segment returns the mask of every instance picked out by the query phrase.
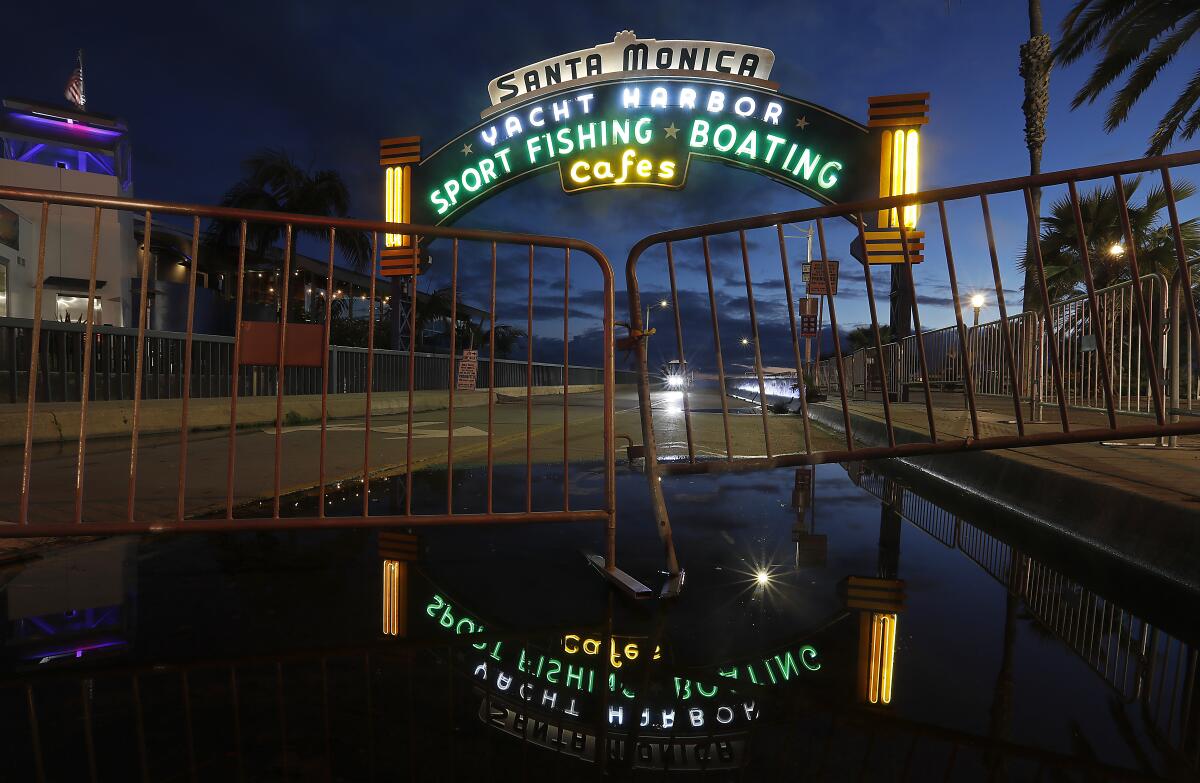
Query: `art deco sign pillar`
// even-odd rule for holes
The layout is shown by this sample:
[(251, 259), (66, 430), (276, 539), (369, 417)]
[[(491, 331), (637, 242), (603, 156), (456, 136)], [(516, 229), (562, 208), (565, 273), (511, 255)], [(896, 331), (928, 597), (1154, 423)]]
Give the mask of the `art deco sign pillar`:
[[(413, 173), (421, 157), (421, 140), (418, 135), (380, 140), (380, 165), (385, 169), (385, 220), (389, 222), (406, 223), (411, 221), (412, 211), (412, 185)], [(382, 252), (380, 272), (385, 275), (412, 275), (415, 269), (419, 274), (418, 250), (411, 235), (403, 234), (386, 234)]]

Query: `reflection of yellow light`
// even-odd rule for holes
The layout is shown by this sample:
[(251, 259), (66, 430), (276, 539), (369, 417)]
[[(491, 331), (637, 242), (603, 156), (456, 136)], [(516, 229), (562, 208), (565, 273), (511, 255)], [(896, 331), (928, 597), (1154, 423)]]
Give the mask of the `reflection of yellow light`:
[(876, 613), (872, 614), (871, 635), (867, 691), (868, 700), (873, 704), (879, 703), (890, 704), (892, 696), (892, 684), (897, 617), (896, 613), (886, 614)]
[(383, 598), (382, 631), (384, 635), (395, 636), (399, 634), (400, 575), (400, 562), (393, 560), (383, 560)]
[[(385, 169), (385, 218), (387, 222), (400, 223), (407, 222), (407, 206), (405, 196), (407, 188), (404, 166), (392, 166)], [(408, 235), (394, 234), (385, 234), (385, 247), (403, 247), (408, 245), (409, 241)]]

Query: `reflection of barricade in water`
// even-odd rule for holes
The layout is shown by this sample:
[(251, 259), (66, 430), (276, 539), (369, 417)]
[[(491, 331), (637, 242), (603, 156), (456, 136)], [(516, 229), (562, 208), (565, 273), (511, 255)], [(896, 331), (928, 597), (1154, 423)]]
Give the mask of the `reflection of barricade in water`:
[(880, 499), (892, 504), (907, 521), (949, 548), (960, 550), (1021, 601), (1036, 622), (1067, 646), (1110, 686), (1122, 703), (1138, 703), (1148, 727), (1194, 769), (1200, 768), (1200, 705), (1197, 701), (1198, 648), (1160, 629), (1107, 598), (904, 487), (881, 473), (863, 469), (856, 483)]

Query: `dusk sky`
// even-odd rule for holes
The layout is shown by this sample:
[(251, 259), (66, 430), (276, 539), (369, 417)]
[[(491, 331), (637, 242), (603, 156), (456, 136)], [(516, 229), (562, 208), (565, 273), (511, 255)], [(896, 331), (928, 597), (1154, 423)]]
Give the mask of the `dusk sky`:
[[(428, 153), (473, 124), (488, 104), (487, 81), (510, 69), (562, 53), (607, 42), (621, 29), (660, 39), (691, 38), (766, 46), (777, 54), (772, 77), (784, 92), (865, 122), (867, 96), (920, 91), (932, 92), (929, 124), (922, 133), (922, 189), (1027, 174), (1017, 48), (1029, 36), (1025, 2), (979, 4), (955, 1), (803, 3), (758, 1), (753, 3), (629, 2), (551, 4), (517, 2), (470, 5), (293, 2), (272, 13), (248, 4), (213, 2), (168, 11), (162, 4), (125, 4), (120, 12), (97, 5), (21, 4), (6, 11), (5, 22), (25, 32), (0, 49), (0, 94), (59, 103), (78, 48), (85, 49), (88, 109), (125, 118), (132, 130), (135, 194), (145, 198), (214, 204), (239, 176), (239, 161), (260, 148), (280, 148), (307, 165), (338, 170), (352, 189), (354, 216), (377, 218), (383, 213), (377, 141), (383, 137), (420, 134)], [(628, 249), (644, 234), (708, 221), (812, 206), (813, 199), (754, 174), (707, 163), (695, 166), (684, 191), (604, 191), (567, 196), (553, 172), (529, 179), (474, 209), (459, 225), (572, 235), (595, 242), (612, 261), (621, 292)], [(1069, 103), (1094, 61), (1052, 71), (1051, 106), (1043, 165), (1045, 171), (1140, 157), (1163, 109), (1179, 91), (1199, 53), (1193, 41), (1115, 134), (1102, 131), (1104, 104), (1069, 111)], [(992, 284), (975, 204), (965, 204), (953, 236), (963, 292)], [(927, 259), (916, 275), (926, 327), (952, 324), (940, 235), (931, 233)], [(1006, 280), (1015, 302), (1021, 281), (1014, 264), (1025, 230), (1021, 203), (1002, 201), (994, 206)], [(838, 312), (846, 326), (869, 319), (860, 281), (846, 266)], [(576, 336), (595, 326), (594, 278), (572, 267), (572, 298), (580, 308)], [(550, 330), (550, 309), (561, 306), (561, 276), (548, 258), (539, 269), (538, 304)], [(518, 285), (502, 286), (500, 321), (524, 322), (524, 275)], [(779, 275), (778, 257), (754, 258), (755, 283), (767, 298)], [(717, 262), (730, 287), (728, 302), (737, 313), (741, 258), (730, 254)], [(705, 290), (689, 250), (682, 249), (684, 299)], [(1056, 39), (1068, 2), (1044, 2), (1047, 31)], [(662, 291), (661, 258), (647, 258), (643, 289)], [(787, 311), (769, 305), (759, 316), (781, 327)], [(846, 244), (835, 230), (828, 253), (846, 260)], [(708, 313), (692, 307), (686, 323), (705, 325)], [(794, 261), (804, 256), (802, 239), (788, 247)], [(921, 227), (931, 231), (937, 212), (927, 209)], [(995, 317), (993, 289), (984, 318)], [(625, 317), (623, 296), (618, 292), (618, 321)], [(877, 284), (886, 295), (886, 277), (877, 272)], [(727, 323), (733, 337), (743, 326)]]

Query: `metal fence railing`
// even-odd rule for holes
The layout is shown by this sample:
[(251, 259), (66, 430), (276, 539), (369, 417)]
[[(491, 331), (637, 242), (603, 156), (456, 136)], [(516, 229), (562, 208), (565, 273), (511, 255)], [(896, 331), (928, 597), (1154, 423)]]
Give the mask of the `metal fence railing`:
[[(606, 256), (593, 245), (576, 239), (145, 201), (0, 186), (0, 200), (33, 204), (40, 214), (39, 239), (31, 251), (32, 311), (27, 341), (8, 332), (12, 362), (23, 357), (24, 436), (17, 503), (0, 536), (52, 536), (435, 525), (474, 523), (599, 522), (604, 524), (604, 556), (592, 559), (605, 575), (625, 590), (650, 592), (615, 568), (616, 496), (614, 433), (614, 275)], [(375, 349), (376, 289), (380, 234), (407, 235), (415, 248), (436, 239), (444, 243), (450, 275), (450, 323), (456, 323), (459, 297), (469, 279), (478, 284), (475, 295), (488, 300), (486, 311), (496, 313), (498, 285), (517, 292), (527, 312), (525, 334), (533, 334), (535, 254), (558, 264), (564, 279), (561, 312), (562, 364), (556, 373), (533, 363), (533, 341), (528, 339), (522, 375), (500, 361), (485, 363), (480, 373), (490, 388), (524, 379), (525, 426), (512, 429), (509, 440), (524, 436), (524, 508), (511, 511), (495, 507), (496, 394), (488, 394), (478, 473), (486, 482), (484, 501), (468, 514), (455, 505), (456, 369), (446, 360), (419, 356), (411, 344), (404, 361)], [(273, 364), (277, 379), (299, 365), (320, 371), (319, 439), (304, 448), (315, 460), (316, 511), (306, 516), (282, 515), (285, 383), (274, 383), (275, 418), (269, 453), (261, 438), (238, 456), (240, 382), (214, 380), (206, 391), (228, 391), (229, 410), (224, 461), (209, 447), (209, 459), (224, 463), (224, 513), (188, 518), (188, 488), (215, 499), (220, 490), (211, 463), (195, 466), (204, 476), (189, 475), (189, 416), (196, 367), (218, 366), (228, 361), (231, 377), (245, 364)], [(83, 217), (92, 226), (86, 302), (95, 302), (102, 219), (106, 212), (140, 215), (146, 230), (138, 254), (140, 295), (133, 297), (137, 330), (115, 332), (95, 324), (95, 308), (87, 307), (86, 323), (66, 329), (44, 319), (48, 224), (51, 207)], [(330, 317), (318, 325), (289, 324), (289, 306), (299, 306), (288, 290), (298, 233), (324, 238), (328, 249), (327, 290), (333, 290), (336, 241), (347, 233), (363, 238), (371, 265), (366, 350), (343, 350), (330, 346)], [(93, 508), (86, 523), (83, 514), (88, 461), (87, 420), (96, 385), (119, 386), (132, 393), (124, 500)], [(192, 225), (185, 334), (180, 337), (150, 333), (148, 283), (155, 216), (190, 217)], [(237, 236), (235, 323), (233, 342), (207, 341), (194, 333), (201, 220), (225, 221)], [(365, 395), (361, 438), (341, 442), (336, 470), (345, 475), (348, 464), (362, 466), (350, 479), (361, 482), (361, 506), (351, 515), (331, 517), (326, 514), (330, 456), (330, 389), (361, 390)], [(544, 380), (561, 381), (561, 473), (561, 504), (533, 497), (533, 384)], [(440, 368), (445, 374), (448, 400), (445, 429), (429, 434), (444, 441), (444, 485), (430, 491), (430, 482), (414, 483), (414, 391)], [(389, 466), (404, 482), (388, 506), (372, 505), (372, 407), (378, 372), (380, 383), (403, 383), (408, 399), (388, 455), (404, 454), (402, 463)], [(278, 321), (254, 324), (243, 318), (248, 237), (261, 227), (282, 238)], [(570, 366), (572, 254), (592, 262), (601, 305), (589, 316), (604, 368), (576, 373)], [(150, 467), (138, 464), (144, 398), (172, 388), (180, 396), (177, 468), (164, 470), (160, 454)], [(34, 429), (40, 388), (79, 400), (63, 435), (78, 442), (71, 474), (34, 456)], [(571, 504), (572, 436), (595, 447), (591, 454), (602, 465), (603, 489)], [(602, 402), (593, 427), (582, 433), (571, 429), (570, 386), (584, 382), (602, 385)], [(157, 512), (139, 512), (139, 470), (154, 473), (154, 489), (174, 484), (173, 499), (159, 494)], [(418, 321), (418, 264), (396, 273), (405, 286), (409, 334), (415, 334)], [(81, 347), (77, 374), (62, 364), (57, 378), (44, 374), (54, 342), (56, 355), (65, 360), (73, 343)], [(241, 473), (254, 476), (258, 504), (238, 505), (234, 479)], [(34, 475), (56, 470), (39, 488), (53, 487), (32, 504)], [(480, 357), (496, 359), (496, 329), (492, 329)], [(60, 502), (73, 483), (73, 514)], [(457, 356), (456, 330), (449, 330), (449, 356)], [(110, 451), (102, 457), (106, 469), (123, 458)], [(420, 362), (433, 367), (423, 379), (417, 372)], [(102, 368), (123, 374), (118, 385)], [(332, 357), (348, 369), (334, 372)], [(414, 503), (414, 487), (427, 494)], [(27, 345), (24, 357), (12, 345)]]
[[(83, 385), (85, 324), (43, 321), (40, 329), (38, 375), (35, 387), (38, 402), (78, 402)], [(132, 400), (137, 354), (138, 329), (94, 325), (88, 387), (91, 400)], [(186, 333), (149, 331), (144, 334), (142, 399), (177, 399), (182, 398), (187, 337)], [(229, 397), (232, 387), (234, 338), (229, 336), (193, 334), (190, 373), (190, 398)], [(14, 403), (26, 401), (33, 327), (31, 319), (0, 317), (0, 401)], [(333, 345), (329, 348), (327, 389), (331, 393), (363, 393), (366, 389), (368, 349)], [(496, 358), (496, 387), (526, 387), (529, 373), (534, 387), (563, 386), (562, 364)], [(409, 351), (374, 350), (373, 392), (407, 391)], [(415, 352), (414, 385), (417, 390), (448, 389), (450, 375), (448, 354)], [(270, 365), (242, 365), (237, 372), (239, 396), (275, 395), (278, 368)], [(284, 367), (284, 394), (321, 394), (325, 372), (322, 367)], [(570, 382), (576, 385), (603, 385), (603, 368), (571, 365)], [(491, 376), (489, 358), (480, 357), (475, 388), (487, 389)], [(636, 377), (632, 371), (616, 371), (617, 383), (633, 383)]]
[[(1179, 287), (1191, 291), (1190, 260), (1172, 184), (1172, 170), (1200, 163), (1200, 150), (1165, 156), (940, 189), (915, 194), (748, 217), (656, 233), (634, 244), (626, 264), (631, 336), (635, 342), (642, 432), (647, 456), (646, 478), (659, 531), (669, 552), (672, 548), (670, 526), (660, 484), (662, 474), (757, 469), (1043, 445), (1200, 434), (1200, 418), (1177, 416), (1165, 386), (1167, 342), (1161, 339), (1160, 281), (1144, 285), (1145, 275), (1173, 266)], [(772, 324), (790, 337), (791, 351), (779, 360), (795, 367), (800, 418), (795, 427), (772, 425), (770, 405), (760, 405), (754, 428), (733, 422), (723, 395), (720, 400), (724, 442), (696, 442), (713, 429), (694, 427), (692, 393), (682, 389), (682, 427), (669, 430), (686, 437), (686, 456), (658, 453), (647, 338), (671, 331), (671, 323), (649, 331), (643, 323), (642, 285), (651, 280), (674, 315), (674, 339), (661, 342), (680, 365), (710, 357), (723, 390), (728, 369), (721, 323), (742, 333), (736, 343), (752, 363), (760, 399), (766, 398), (765, 313), (786, 313), (786, 321)], [(785, 226), (813, 222), (822, 260), (833, 260), (830, 238), (844, 242), (861, 266), (850, 285), (843, 273), (839, 294), (852, 286), (870, 310), (869, 348), (844, 356), (832, 279), (815, 280), (833, 336), (833, 354), (820, 377), (836, 376), (834, 406), (840, 405), (843, 446), (815, 445), (797, 315), (788, 253)], [(1063, 189), (1077, 229), (1070, 242), (1084, 296), (1069, 303), (1053, 303), (1041, 243), (1031, 243), (1028, 262), (1042, 319), (1010, 318), (990, 199), (1024, 207), (1021, 222), (1041, 237), (1042, 221), (1033, 192)], [(1120, 222), (1115, 229), (1124, 251), (1104, 261), (1108, 279), (1128, 279), (1115, 295), (1098, 289), (1091, 261), (1103, 236), (1088, 236), (1077, 186), (1094, 181), (1112, 189)], [(955, 245), (988, 260), (1000, 317), (994, 330), (971, 335), (963, 319)], [(1129, 188), (1140, 174), (1161, 181), (1167, 218), (1161, 225), (1166, 253), (1141, 261), (1130, 220)], [(929, 333), (921, 325), (922, 284), (944, 286), (943, 277), (930, 284), (925, 260), (926, 233), (939, 234), (955, 326)], [(894, 301), (914, 328), (909, 351), (883, 341), (872, 270), (877, 264), (895, 270), (905, 296)], [(877, 383), (881, 432), (857, 437), (851, 411), (852, 389), (874, 391)], [(980, 422), (981, 394), (1006, 391), (1011, 402), (1014, 420)], [(911, 205), (936, 215), (921, 232), (910, 219), (876, 229), (875, 219)], [(1178, 312), (1180, 325), (1200, 344), (1200, 317), (1190, 295)], [(704, 273), (704, 285), (682, 289), (676, 274), (677, 256)], [(955, 366), (962, 368), (961, 395), (953, 406), (943, 404), (942, 390), (955, 387)], [(1072, 419), (1072, 405), (1103, 406), (1107, 422), (1091, 414)], [(905, 395), (922, 404), (922, 417), (892, 408)], [(1054, 426), (1025, 427), (1029, 420), (1041, 422), (1043, 406), (1054, 409), (1044, 417)], [(961, 228), (967, 211), (983, 223)], [(657, 411), (659, 417), (676, 415), (674, 406)], [(783, 294), (763, 304), (764, 291)], [(1033, 416), (1022, 411), (1032, 395)], [(703, 324), (684, 334), (683, 323)], [(1094, 328), (1094, 352), (1085, 340)], [(1120, 314), (1120, 322), (1106, 325), (1106, 318)], [(976, 350), (979, 358), (954, 360)], [(1127, 410), (1151, 416), (1117, 416)], [(816, 275), (830, 275), (828, 263)]]
[[(1099, 321), (1093, 320), (1087, 295), (1078, 295), (1051, 305), (1050, 329), (1046, 330), (1038, 313), (1026, 312), (1008, 318), (1003, 327), (999, 319), (965, 328), (966, 348), (975, 395), (1017, 397), (1026, 402), (1035, 421), (1042, 419), (1042, 406), (1056, 406), (1058, 399), (1046, 332), (1052, 333), (1062, 368), (1063, 399), (1069, 407), (1103, 410), (1106, 404), (1104, 361), (1109, 363), (1113, 410), (1124, 413), (1153, 413), (1155, 372), (1166, 389), (1170, 379), (1185, 371), (1191, 372), (1191, 333), (1180, 350), (1170, 352), (1167, 343), (1167, 280), (1159, 273), (1141, 277), (1141, 288), (1153, 314), (1148, 335), (1156, 348), (1147, 352), (1134, 298), (1136, 293), (1131, 280), (1094, 291)], [(844, 359), (848, 370), (846, 392), (851, 398), (860, 393), (867, 399), (887, 388), (895, 400), (906, 400), (910, 392), (925, 386), (916, 334), (882, 346), (882, 378), (875, 348), (859, 348)], [(931, 390), (965, 392), (963, 352), (957, 326), (922, 332), (921, 339)], [(841, 391), (835, 359), (822, 360), (814, 378), (832, 391)], [(1013, 367), (1007, 367), (1006, 332), (1011, 342)]]

